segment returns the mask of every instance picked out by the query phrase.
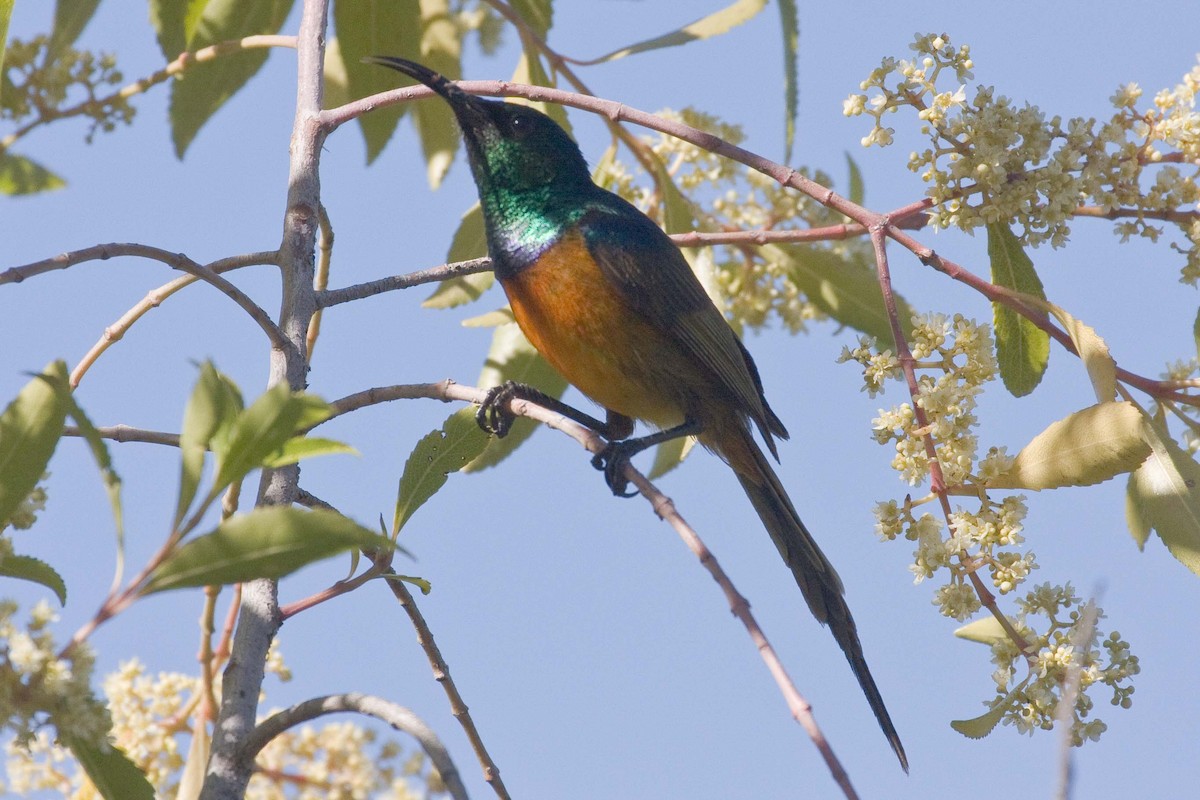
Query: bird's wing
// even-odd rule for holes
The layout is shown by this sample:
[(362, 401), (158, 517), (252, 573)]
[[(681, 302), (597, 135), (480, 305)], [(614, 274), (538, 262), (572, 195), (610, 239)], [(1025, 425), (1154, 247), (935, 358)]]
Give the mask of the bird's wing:
[(766, 404), (757, 370), (747, 351), (709, 297), (678, 248), (649, 218), (623, 200), (606, 192), (602, 200), (592, 207), (579, 222), (589, 251), (607, 278), (623, 295), (631, 308), (648, 323), (665, 331), (683, 344), (687, 351), (715, 375), (723, 386), (760, 428), (772, 451), (771, 433), (786, 439), (787, 434), (782, 424)]

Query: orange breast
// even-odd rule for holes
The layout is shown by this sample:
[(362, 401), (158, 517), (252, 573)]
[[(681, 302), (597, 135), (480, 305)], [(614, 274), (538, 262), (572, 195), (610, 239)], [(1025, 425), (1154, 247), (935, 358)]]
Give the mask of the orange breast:
[(683, 420), (682, 405), (665, 364), (681, 357), (677, 347), (660, 331), (632, 314), (590, 255), (580, 234), (569, 235), (547, 251), (536, 263), (505, 279), (502, 283), (519, 326), (533, 345), (567, 380), (600, 405), (627, 416), (665, 426), (677, 424)]

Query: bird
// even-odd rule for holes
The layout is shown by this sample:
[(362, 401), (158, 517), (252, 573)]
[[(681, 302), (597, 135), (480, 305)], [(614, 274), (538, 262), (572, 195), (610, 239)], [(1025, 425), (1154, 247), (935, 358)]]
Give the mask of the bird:
[[(480, 425), (502, 436), (511, 420), (501, 412), (515, 396), (541, 403), (596, 430), (610, 442), (594, 460), (614, 493), (625, 495), (624, 466), (635, 453), (678, 436), (693, 435), (732, 469), (818, 621), (828, 626), (848, 661), (881, 728), (906, 773), (909, 768), (904, 748), (867, 663), (839, 576), (810, 534), (751, 429), (756, 429), (773, 457), (779, 459), (775, 439), (788, 439), (788, 431), (767, 402), (760, 374), (747, 349), (711, 300), (678, 248), (654, 221), (625, 199), (596, 185), (581, 150), (564, 129), (544, 113), (524, 105), (476, 97), (425, 65), (394, 56), (370, 56), (363, 60), (391, 68), (427, 86), (451, 107), (460, 128), (484, 217), (489, 257), (520, 329), (540, 354), (570, 383), (606, 411), (602, 421), (525, 385), (508, 383), (492, 389), (480, 410)], [(636, 419), (656, 427), (656, 433), (631, 439)]]

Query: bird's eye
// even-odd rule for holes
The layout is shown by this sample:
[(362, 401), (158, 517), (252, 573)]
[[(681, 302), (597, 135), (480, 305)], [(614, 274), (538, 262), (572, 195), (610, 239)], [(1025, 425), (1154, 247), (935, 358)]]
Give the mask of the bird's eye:
[(510, 118), (508, 125), (510, 133), (516, 136), (523, 136), (529, 133), (530, 129), (529, 120), (521, 116), (514, 116)]

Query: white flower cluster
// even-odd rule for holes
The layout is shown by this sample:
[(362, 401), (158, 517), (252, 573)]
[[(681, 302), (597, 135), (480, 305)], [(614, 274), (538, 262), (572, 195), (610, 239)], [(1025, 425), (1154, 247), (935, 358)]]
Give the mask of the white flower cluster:
[[(918, 54), (914, 60), (887, 59), (861, 83), (862, 94), (852, 94), (842, 108), (847, 116), (872, 116), (873, 128), (862, 145), (891, 145), (896, 130), (883, 126), (882, 116), (906, 107), (917, 111), (920, 132), (929, 139), (929, 147), (911, 154), (908, 166), (929, 184), (928, 194), (935, 204), (930, 218), (933, 225), (971, 230), (997, 221), (1015, 224), (1025, 244), (1063, 246), (1070, 235), (1070, 221), (1080, 215), (1112, 218), (1122, 240), (1135, 235), (1157, 241), (1168, 224), (1179, 234), (1171, 247), (1186, 256), (1182, 279), (1193, 284), (1200, 278), (1200, 120), (1195, 101), (1200, 88), (1200, 64), (1191, 70), (1175, 89), (1158, 92), (1151, 108), (1137, 109), (1143, 91), (1134, 83), (1119, 88), (1111, 98), (1115, 110), (1110, 119), (1047, 117), (1037, 106), (1017, 103), (986, 85), (967, 92), (974, 65), (967, 46), (952, 47), (947, 35), (918, 35), (911, 48)], [(951, 89), (939, 86), (953, 76)]]
[[(991, 496), (986, 489), (989, 480), (1007, 471), (1013, 460), (1003, 447), (992, 447), (980, 458), (976, 435), (975, 399), (984, 385), (998, 374), (989, 326), (977, 324), (960, 316), (915, 315), (910, 340), (917, 382), (916, 405), (905, 403), (880, 411), (872, 426), (876, 441), (894, 446), (893, 467), (908, 484), (916, 486), (931, 480), (930, 439), (945, 490), (956, 498), (978, 497), (978, 507), (957, 506), (943, 519), (920, 507), (941, 502), (938, 494), (879, 502), (875, 508), (877, 533), (887, 541), (903, 538), (916, 544), (910, 569), (917, 583), (943, 576), (932, 601), (944, 616), (963, 622), (981, 609), (982, 602), (971, 581), (972, 574), (989, 574), (996, 593), (1007, 596), (1023, 584), (1037, 566), (1034, 554), (1021, 549), (1027, 507), (1023, 495)], [(1013, 625), (1036, 653), (1034, 673), (1016, 688), (1011, 685), (1018, 662), (1027, 663), (1025, 655), (1006, 637), (992, 647), (998, 698), (1006, 702), (1002, 719), (1023, 731), (1051, 727), (1068, 667), (1077, 666), (1083, 670), (1074, 711), (1076, 743), (1099, 737), (1105, 725), (1097, 720), (1084, 721), (1093, 704), (1086, 691), (1093, 684), (1109, 685), (1114, 691), (1113, 703), (1127, 708), (1132, 687), (1123, 684), (1137, 671), (1137, 660), (1116, 633), (1102, 644), (1109, 657), (1105, 667), (1098, 648), (1071, 649), (1079, 612), (1061, 620), (1060, 609), (1079, 604), (1070, 586), (1056, 587), (1045, 583), (1017, 602), (1021, 613)], [(844, 348), (839, 361), (853, 361), (863, 368), (864, 389), (874, 396), (884, 389), (885, 380), (902, 380), (901, 364), (895, 355), (864, 338), (856, 348)], [(1045, 633), (1034, 632), (1030, 619), (1037, 614), (1048, 619)]]

